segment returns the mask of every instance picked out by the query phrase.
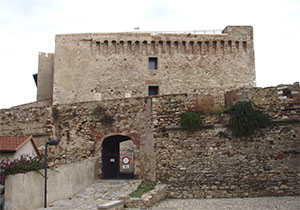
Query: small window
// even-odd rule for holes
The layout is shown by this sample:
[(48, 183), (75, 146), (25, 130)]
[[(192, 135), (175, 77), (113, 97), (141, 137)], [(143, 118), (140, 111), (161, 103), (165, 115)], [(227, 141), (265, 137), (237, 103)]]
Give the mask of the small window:
[(148, 64), (149, 70), (157, 70), (158, 64), (158, 59), (155, 57), (149, 57)]
[(148, 94), (149, 96), (158, 95), (159, 93), (159, 86), (149, 86), (148, 89)]

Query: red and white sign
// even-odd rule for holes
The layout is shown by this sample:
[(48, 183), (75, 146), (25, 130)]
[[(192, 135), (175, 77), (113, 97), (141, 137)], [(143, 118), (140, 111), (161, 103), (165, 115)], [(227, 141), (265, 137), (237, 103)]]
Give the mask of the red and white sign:
[(122, 159), (122, 163), (125, 165), (128, 165), (130, 162), (130, 158), (126, 156), (125, 155)]

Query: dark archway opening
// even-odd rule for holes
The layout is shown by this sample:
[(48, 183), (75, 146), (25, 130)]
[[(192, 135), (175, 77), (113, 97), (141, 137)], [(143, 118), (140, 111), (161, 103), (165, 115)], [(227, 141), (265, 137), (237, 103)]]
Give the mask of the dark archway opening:
[[(134, 177), (134, 171), (133, 166), (132, 164), (130, 170), (120, 170), (120, 165), (122, 166), (122, 163), (120, 164), (120, 143), (124, 142), (125, 141), (132, 141), (128, 136), (116, 135), (105, 138), (102, 144), (102, 178), (105, 179), (133, 179)], [(133, 157), (131, 161), (135, 161)], [(127, 167), (130, 165), (126, 165)]]

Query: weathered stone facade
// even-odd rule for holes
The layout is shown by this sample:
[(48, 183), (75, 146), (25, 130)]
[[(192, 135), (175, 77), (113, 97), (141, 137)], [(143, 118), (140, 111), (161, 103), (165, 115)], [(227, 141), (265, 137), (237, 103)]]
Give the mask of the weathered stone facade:
[[(290, 96), (283, 99), (281, 93), (281, 87), (259, 89), (255, 88), (247, 90), (247, 97), (242, 96), (245, 90), (235, 91), (232, 97), (236, 97), (236, 101), (251, 99), (257, 107), (266, 112), (272, 117), (273, 123), (268, 127), (258, 130), (255, 135), (248, 139), (244, 139), (232, 137), (226, 126), (229, 118), (226, 114), (214, 113), (209, 112), (214, 110), (203, 107), (208, 105), (212, 107), (217, 106), (205, 101), (214, 100), (212, 96), (208, 96), (201, 94), (178, 94), (140, 98), (105, 100), (98, 102), (87, 102), (31, 108), (17, 108), (9, 110), (1, 110), (0, 115), (1, 122), (0, 135), (33, 134), (46, 133), (58, 139), (60, 143), (57, 148), (51, 147), (49, 152), (57, 158), (56, 163), (66, 163), (83, 159), (88, 157), (102, 155), (102, 142), (108, 137), (118, 135), (130, 137), (135, 146), (134, 172), (136, 177), (152, 181), (165, 183), (169, 185), (168, 191), (170, 197), (226, 197), (249, 196), (284, 195), (299, 195), (300, 157), (300, 108), (298, 104), (300, 93), (299, 85), (295, 84), (282, 89), (290, 89)], [(187, 110), (200, 110), (208, 110), (204, 115), (204, 124), (203, 129), (190, 134), (179, 127), (180, 116)], [(229, 134), (229, 139), (217, 135), (221, 131)], [(9, 127), (4, 124), (8, 122)]]
[[(140, 97), (148, 96), (149, 89), (154, 88), (159, 95), (188, 93), (193, 94), (210, 94), (216, 97), (216, 102), (224, 104), (223, 96), (226, 91), (247, 87), (255, 87), (255, 70), (254, 61), (253, 30), (251, 26), (228, 26), (219, 34), (169, 33), (101, 33), (56, 35), (55, 54), (40, 54), (39, 77), (45, 78), (45, 73), (50, 82), (52, 78), (48, 72), (53, 68), (53, 95), (45, 90), (51, 86), (39, 82), (38, 87), (44, 90), (37, 93), (46, 93), (42, 96), (38, 95), (40, 99), (53, 98), (53, 104), (63, 104), (88, 101), (96, 101), (121, 98)], [(54, 55), (53, 63), (50, 62)]]
[(44, 142), (48, 140), (49, 138), (53, 137), (53, 128), (52, 111), (52, 107), (50, 106), (31, 107), (29, 108), (25, 106), (24, 108), (0, 109), (0, 136), (17, 136), (32, 135), (34, 138), (38, 146), (44, 145)]
[[(103, 140), (110, 136), (118, 135), (127, 136), (133, 141), (136, 150), (135, 154), (134, 165), (135, 175), (139, 178), (155, 181), (155, 175), (154, 171), (155, 165), (154, 158), (155, 160), (154, 143), (152, 132), (151, 103), (151, 98), (136, 98), (132, 99), (121, 99), (98, 102), (91, 102), (72, 104), (54, 106), (54, 117), (56, 138), (60, 140), (59, 151), (57, 155), (68, 161), (72, 161), (96, 155), (101, 155), (101, 148)], [(108, 122), (108, 118), (113, 118), (113, 123)]]

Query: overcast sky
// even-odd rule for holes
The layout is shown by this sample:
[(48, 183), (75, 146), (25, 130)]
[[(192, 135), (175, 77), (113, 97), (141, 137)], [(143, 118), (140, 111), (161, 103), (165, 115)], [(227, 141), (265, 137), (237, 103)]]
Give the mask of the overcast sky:
[(252, 25), (254, 29), (254, 39), (257, 87), (275, 86), (279, 84), (291, 84), (300, 80), (300, 0), (210, 0), (206, 1), (196, 0), (0, 0), (0, 108), (8, 108), (12, 106), (36, 101), (36, 88), (32, 75), (37, 72), (38, 52), (54, 52), (55, 34), (95, 32), (111, 32), (132, 31), (137, 26), (143, 31), (178, 31), (223, 29), (228, 25)]

